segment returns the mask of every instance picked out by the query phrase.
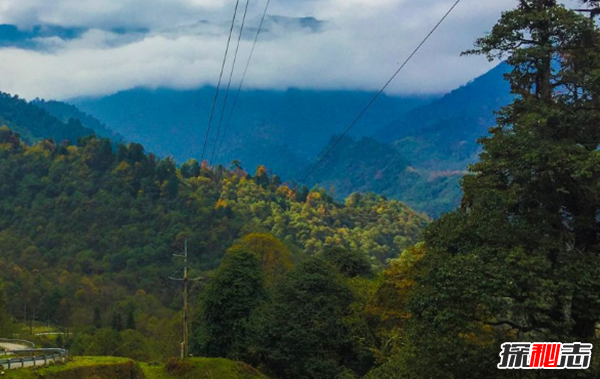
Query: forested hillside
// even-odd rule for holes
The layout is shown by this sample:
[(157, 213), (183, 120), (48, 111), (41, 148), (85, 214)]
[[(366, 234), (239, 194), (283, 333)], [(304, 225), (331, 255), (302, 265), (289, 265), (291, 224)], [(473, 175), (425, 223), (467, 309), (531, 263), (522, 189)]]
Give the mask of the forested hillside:
[[(424, 234), (424, 242), (404, 251), (385, 271), (383, 276), (374, 281), (359, 259), (346, 250), (331, 249), (290, 269), (273, 286), (260, 275), (268, 272), (260, 257), (249, 245), (230, 250), (201, 298), (196, 351), (206, 355), (237, 357), (255, 365), (276, 378), (365, 378), (369, 379), (494, 378), (599, 378), (600, 357), (594, 349), (598, 345), (600, 318), (600, 98), (600, 30), (595, 22), (551, 0), (521, 0), (516, 9), (504, 13), (490, 34), (478, 40), (470, 53), (508, 60), (507, 80), (515, 97), (502, 110), (487, 137), (481, 139), (481, 160), (471, 166), (461, 185), (464, 192), (460, 207), (428, 225)], [(349, 171), (343, 162), (351, 160), (358, 175), (374, 174), (360, 167), (361, 159), (384, 167), (387, 160), (405, 173), (407, 163), (369, 140), (343, 143), (344, 159), (331, 160), (329, 167)], [(560, 340), (563, 349), (555, 367), (546, 361), (543, 367), (554, 370), (536, 370), (536, 348), (518, 344)], [(526, 348), (523, 362), (511, 361), (518, 345)], [(368, 146), (381, 161), (360, 154), (360, 145)], [(577, 352), (581, 364), (572, 364), (570, 348)]]
[[(495, 112), (511, 101), (510, 89), (503, 77), (508, 69), (506, 64), (502, 64), (483, 76), (437, 100), (385, 97), (381, 98), (348, 137), (358, 141), (341, 144), (305, 184), (331, 187), (340, 200), (353, 192), (369, 190), (407, 203), (435, 218), (457, 207), (461, 194), (459, 183), (469, 164), (476, 162), (479, 150), (477, 139), (484, 136), (495, 121)], [(238, 160), (251, 167), (262, 163), (286, 180), (300, 180), (323, 152), (328, 150), (328, 141), (344, 129), (372, 97), (371, 93), (351, 92), (326, 92), (290, 90), (285, 92), (251, 91), (243, 93), (219, 154), (214, 158), (219, 162)], [(214, 89), (207, 88), (195, 91), (149, 90), (140, 89), (122, 92), (105, 98), (75, 100), (77, 106), (94, 115), (130, 139), (141, 142), (154, 152), (164, 156), (172, 155), (181, 160), (199, 156), (203, 148), (207, 120)], [(210, 139), (207, 160), (212, 156), (213, 135)]]
[(77, 119), (72, 119), (60, 120), (53, 116), (45, 110), (27, 102), (17, 96), (13, 96), (6, 93), (0, 92), (0, 125), (7, 125), (20, 134), (25, 141), (32, 142), (47, 138), (51, 138), (56, 141), (60, 142), (66, 140), (76, 142), (77, 138), (94, 134), (93, 130), (85, 126)]
[[(309, 179), (309, 184), (316, 184), (334, 188), (335, 193), (343, 197), (354, 191), (370, 191), (403, 201), (416, 209), (423, 211), (434, 217), (457, 208), (462, 194), (459, 183), (469, 164), (477, 162), (480, 149), (477, 140), (489, 134), (487, 130), (495, 124), (495, 113), (511, 101), (510, 88), (503, 75), (510, 70), (506, 64), (502, 64), (483, 76), (437, 100), (409, 111), (401, 117), (374, 134), (374, 139), (366, 138), (354, 141), (348, 137), (334, 149)], [(329, 144), (321, 154), (329, 150)]]
[[(291, 261), (299, 261), (336, 245), (358, 252), (375, 268), (382, 267), (388, 259), (398, 257), (402, 250), (417, 242), (427, 220), (397, 201), (388, 201), (375, 195), (352, 195), (343, 203), (337, 203), (323, 190), (309, 191), (302, 187), (296, 194), (262, 166), (251, 176), (238, 166), (231, 167), (233, 171), (220, 167), (210, 170), (191, 160), (178, 168), (172, 159), (160, 159), (146, 153), (140, 144), (119, 145), (114, 152), (111, 141), (91, 137), (80, 139), (77, 145), (43, 141), (31, 146), (24, 144), (16, 134), (5, 127), (0, 130), (0, 233), (0, 272), (5, 281), (8, 309), (14, 318), (21, 319), (26, 306), (40, 320), (48, 320), (61, 326), (126, 326), (127, 314), (135, 311), (139, 329), (145, 331), (147, 336), (156, 335), (162, 322), (169, 322), (180, 303), (178, 287), (167, 279), (178, 267), (171, 255), (182, 251), (184, 238), (189, 238), (192, 261), (198, 272), (216, 267), (227, 249), (238, 239), (250, 233), (270, 233), (280, 239), (292, 255)], [(113, 318), (113, 313), (122, 315), (122, 323)], [(92, 345), (90, 353), (101, 352)], [(177, 344), (166, 344), (171, 349)]]
[[(439, 217), (442, 213), (451, 211), (457, 207), (461, 197), (459, 179), (465, 174), (463, 170), (440, 172), (432, 172), (417, 165), (410, 161), (394, 147), (367, 137), (357, 140), (346, 136), (323, 161), (317, 169), (307, 179), (307, 185), (319, 185), (331, 189), (335, 195), (342, 198), (349, 195), (352, 191), (372, 192), (386, 196), (393, 199), (399, 199), (413, 208), (424, 212), (433, 217)], [(337, 138), (333, 138), (329, 145), (324, 149), (322, 154), (328, 151)]]
[(93, 130), (95, 134), (101, 137), (108, 138), (116, 142), (124, 141), (124, 137), (106, 127), (107, 126), (97, 119), (81, 111), (73, 105), (57, 101), (47, 101), (39, 99), (36, 99), (30, 103), (42, 109), (43, 109), (56, 118), (65, 123), (67, 123), (72, 119), (78, 120), (87, 128)]

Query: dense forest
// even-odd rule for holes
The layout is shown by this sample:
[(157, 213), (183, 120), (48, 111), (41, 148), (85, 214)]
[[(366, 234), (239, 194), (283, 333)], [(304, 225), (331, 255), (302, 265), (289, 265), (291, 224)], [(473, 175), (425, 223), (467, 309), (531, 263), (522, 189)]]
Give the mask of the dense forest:
[[(425, 212), (431, 217), (436, 218), (447, 212), (454, 210), (460, 202), (461, 196), (460, 181), (466, 170), (459, 169), (434, 172), (420, 167), (407, 159), (393, 146), (379, 142), (374, 139), (366, 137), (356, 140), (350, 137), (344, 137), (335, 147), (332, 153), (324, 157), (321, 164), (307, 179), (307, 184), (323, 186), (330, 189), (336, 197), (343, 198), (349, 195), (354, 191), (376, 193), (394, 199), (400, 199), (412, 208)], [(328, 151), (338, 138), (334, 137), (323, 151), (323, 155)]]
[(72, 120), (79, 120), (85, 127), (90, 129), (97, 135), (101, 137), (108, 138), (116, 142), (120, 142), (126, 139), (125, 138), (107, 127), (107, 126), (97, 119), (88, 114), (83, 112), (73, 105), (58, 101), (47, 101), (39, 99), (35, 99), (29, 103), (36, 106), (37, 106), (64, 123), (68, 123)]
[(94, 130), (83, 125), (81, 121), (77, 118), (71, 118), (63, 120), (58, 119), (43, 109), (20, 98), (0, 91), (0, 125), (5, 125), (11, 127), (15, 132), (19, 133), (22, 139), (31, 143), (46, 138), (51, 138), (57, 141), (63, 141), (67, 140), (74, 141), (78, 138), (94, 134)]
[[(71, 329), (71, 333), (47, 344), (67, 347), (76, 355), (116, 355), (153, 363), (178, 354), (181, 329), (179, 286), (167, 278), (181, 273), (171, 254), (179, 253), (188, 239), (194, 275), (192, 310), (191, 351), (194, 356), (227, 358), (252, 365), (270, 378), (328, 379), (599, 378), (600, 356), (594, 351), (588, 370), (497, 370), (503, 342), (600, 343), (600, 27), (588, 15), (568, 9), (556, 0), (519, 0), (517, 7), (504, 13), (493, 30), (465, 53), (503, 60), (512, 101), (501, 109), (488, 136), (480, 139), (480, 161), (470, 166), (460, 185), (463, 195), (459, 208), (432, 222), (400, 202), (372, 194), (353, 193), (340, 203), (326, 189), (289, 186), (262, 165), (250, 175), (237, 160), (226, 169), (191, 160), (181, 164), (146, 153), (140, 144), (117, 144), (91, 136), (79, 138), (76, 144), (46, 140), (29, 145), (7, 126), (0, 131), (0, 334), (16, 331), (19, 323), (33, 318)], [(411, 165), (373, 140), (344, 140), (345, 158), (333, 162), (353, 161), (345, 170), (360, 166), (360, 145), (369, 144), (380, 156), (364, 163), (405, 172)]]
[[(475, 48), (465, 54), (480, 54), (492, 59), (505, 59), (509, 67), (506, 77), (515, 99), (502, 109), (489, 137), (481, 139), (482, 152), (479, 163), (472, 165), (462, 183), (464, 195), (459, 209), (440, 218), (425, 229), (424, 242), (404, 251), (378, 278), (369, 280), (369, 273), (348, 251), (333, 249), (299, 264), (272, 285), (263, 279), (268, 271), (261, 263), (261, 255), (240, 247), (229, 252), (200, 301), (197, 332), (197, 351), (202, 354), (233, 357), (245, 360), (277, 378), (351, 378), (365, 374), (368, 379), (407, 378), (513, 378), (565, 377), (598, 378), (600, 360), (595, 353), (589, 369), (576, 372), (521, 370), (502, 371), (497, 369), (501, 343), (512, 341), (549, 341), (598, 343), (598, 327), (600, 320), (600, 150), (600, 77), (600, 29), (591, 19), (550, 0), (521, 0), (516, 9), (505, 13), (489, 35), (477, 40)], [(238, 287), (236, 300), (224, 290)], [(254, 283), (249, 289), (243, 283)]]
[[(333, 247), (344, 248), (362, 255), (369, 269), (382, 267), (406, 248), (416, 243), (427, 219), (396, 201), (388, 201), (379, 196), (354, 194), (343, 203), (336, 203), (325, 190), (291, 189), (261, 166), (250, 176), (234, 161), (230, 170), (220, 167), (209, 169), (192, 160), (178, 167), (172, 159), (158, 159), (138, 144), (114, 146), (111, 141), (92, 137), (80, 138), (76, 145), (45, 140), (31, 146), (27, 145), (10, 129), (3, 127), (0, 131), (0, 249), (0, 271), (5, 283), (8, 310), (16, 320), (29, 321), (33, 318), (63, 327), (97, 326), (102, 332), (97, 338), (110, 347), (97, 348), (95, 343), (74, 341), (74, 351), (84, 351), (89, 354), (110, 353), (112, 346), (119, 346), (114, 333), (135, 325), (147, 337), (176, 338), (152, 350), (159, 357), (164, 346), (177, 350), (176, 335), (160, 334), (161, 330), (179, 329), (175, 312), (180, 306), (179, 285), (169, 282), (168, 277), (179, 268), (171, 255), (181, 251), (184, 238), (190, 240), (190, 255), (198, 273), (209, 271), (219, 264), (226, 249), (243, 236), (256, 233), (281, 242), (277, 251), (290, 251), (290, 264), (321, 253)], [(124, 338), (137, 338), (142, 336), (126, 334)]]

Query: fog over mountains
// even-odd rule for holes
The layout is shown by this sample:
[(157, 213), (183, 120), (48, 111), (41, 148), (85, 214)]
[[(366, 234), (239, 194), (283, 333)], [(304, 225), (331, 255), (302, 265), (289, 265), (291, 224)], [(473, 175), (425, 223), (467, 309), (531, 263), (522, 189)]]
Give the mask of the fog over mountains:
[[(439, 98), (382, 96), (344, 140), (330, 153), (303, 185), (325, 187), (339, 200), (354, 192), (373, 192), (406, 202), (411, 207), (435, 217), (456, 207), (460, 198), (459, 181), (469, 164), (477, 161), (479, 150), (478, 139), (486, 135), (488, 130), (495, 122), (495, 112), (510, 101), (511, 95), (503, 76), (507, 69), (505, 65), (500, 65), (483, 76)], [(73, 99), (71, 103), (37, 100), (30, 102), (5, 94), (0, 103), (2, 121), (29, 141), (49, 138), (74, 141), (80, 137), (94, 133), (117, 142), (122, 140), (141, 143), (147, 150), (161, 157), (172, 156), (180, 164), (192, 159), (201, 159), (215, 88), (205, 87), (197, 90), (147, 89), (141, 88), (122, 92), (106, 97)], [(356, 91), (312, 91), (292, 89), (285, 91), (243, 91), (230, 123), (230, 107), (226, 112), (221, 125), (219, 142), (215, 143), (220, 117), (218, 112), (208, 139), (205, 160), (228, 166), (235, 160), (251, 173), (261, 164), (285, 181), (295, 183), (302, 180), (333, 142), (372, 98), (373, 93)]]
[[(358, 190), (373, 191), (406, 201), (413, 206), (434, 215), (452, 209), (459, 199), (458, 180), (468, 164), (476, 160), (478, 152), (477, 139), (485, 135), (494, 122), (494, 112), (510, 101), (509, 89), (503, 77), (507, 67), (500, 65), (485, 75), (440, 98), (383, 96), (352, 131), (349, 139), (340, 145), (309, 180), (308, 185), (318, 184), (334, 188), (335, 195), (344, 196)], [(233, 160), (240, 160), (245, 168), (252, 172), (257, 165), (264, 165), (285, 180), (298, 180), (320, 156), (332, 137), (342, 132), (372, 97), (374, 93), (354, 91), (311, 91), (290, 89), (286, 91), (244, 91), (229, 125), (229, 109), (223, 119), (222, 132), (226, 130), (224, 140), (214, 149), (219, 117), (218, 113), (210, 136), (206, 156), (209, 160), (215, 150), (215, 163), (229, 164)], [(100, 98), (72, 100), (77, 107), (103, 121), (109, 127), (129, 140), (139, 142), (158, 155), (175, 157), (179, 162), (201, 157), (214, 89), (207, 87), (188, 91), (135, 89)]]

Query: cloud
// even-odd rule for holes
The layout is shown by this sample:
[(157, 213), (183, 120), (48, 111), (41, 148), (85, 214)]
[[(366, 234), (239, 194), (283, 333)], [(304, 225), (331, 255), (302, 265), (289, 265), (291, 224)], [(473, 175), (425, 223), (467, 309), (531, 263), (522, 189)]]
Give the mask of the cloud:
[[(47, 0), (3, 0), (0, 4), (0, 23), (17, 25), (21, 30), (30, 30), (36, 25), (85, 30), (72, 38), (56, 35), (35, 37), (33, 47), (16, 46), (0, 48), (0, 89), (29, 98), (38, 97), (61, 99), (83, 96), (98, 96), (136, 87), (192, 88), (216, 84), (223, 54), (234, 0), (54, 0), (51, 5)], [(455, 1), (445, 0), (273, 0), (270, 14), (246, 82), (248, 88), (273, 89), (299, 88), (376, 90), (385, 82)], [(492, 65), (481, 57), (460, 58), (460, 52), (471, 47), (475, 39), (490, 30), (502, 11), (514, 6), (515, 0), (481, 0), (462, 3), (392, 85), (389, 92), (395, 94), (430, 94), (448, 91), (487, 71)], [(247, 33), (243, 39), (238, 62), (240, 71), (250, 50), (253, 37), (250, 33), (256, 29), (265, 0), (251, 1)]]

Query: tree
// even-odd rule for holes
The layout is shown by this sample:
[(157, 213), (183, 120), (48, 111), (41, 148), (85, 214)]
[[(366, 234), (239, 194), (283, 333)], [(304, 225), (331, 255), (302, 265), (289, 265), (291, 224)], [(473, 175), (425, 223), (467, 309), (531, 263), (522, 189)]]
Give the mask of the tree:
[(127, 308), (127, 316), (125, 329), (128, 330), (136, 330), (135, 311), (135, 307), (134, 305), (130, 303)]
[(318, 258), (313, 258), (303, 264), (287, 276), (285, 280), (277, 287), (272, 303), (257, 316), (256, 349), (261, 362), (278, 378), (303, 378), (326, 379), (334, 378), (341, 374), (344, 361), (353, 359), (349, 354), (351, 347), (347, 329), (342, 320), (349, 313), (348, 308), (353, 299), (350, 290), (343, 283), (341, 278), (330, 265)]
[(94, 309), (93, 324), (95, 328), (100, 329), (102, 328), (102, 322), (100, 309), (99, 307), (95, 307)]
[(415, 287), (418, 272), (418, 265), (423, 259), (426, 253), (424, 244), (419, 244), (404, 251), (398, 259), (392, 261), (388, 269), (384, 272), (383, 281), (378, 287), (368, 304), (367, 311), (376, 321), (371, 329), (378, 339), (377, 357), (380, 362), (385, 362), (391, 358), (395, 360), (399, 355), (406, 354), (406, 351), (399, 351), (399, 347), (404, 346), (407, 342), (403, 332), (411, 317), (407, 310), (411, 290)]
[(293, 266), (293, 259), (291, 251), (279, 240), (271, 234), (252, 233), (243, 237), (239, 242), (232, 246), (229, 250), (230, 252), (241, 251), (252, 253), (257, 258), (260, 263), (261, 269), (265, 276), (266, 285), (269, 287), (290, 270)]
[(200, 165), (198, 161), (194, 159), (190, 159), (192, 160), (189, 160), (181, 166), (180, 171), (183, 178), (194, 178), (199, 176), (201, 171)]
[(585, 9), (578, 9), (578, 11), (583, 12), (589, 13), (591, 18), (593, 19), (599, 15), (600, 15), (600, 1), (596, 0), (579, 0), (583, 3), (589, 7)]
[[(592, 21), (552, 0), (520, 0), (516, 9), (505, 13), (489, 35), (478, 40), (475, 49), (469, 53), (504, 59), (513, 69), (507, 76), (516, 100), (500, 112), (497, 126), (491, 129), (491, 136), (481, 140), (484, 149), (480, 162), (473, 166), (463, 182), (464, 197), (460, 209), (433, 223), (425, 233), (426, 255), (419, 265), (420, 273), (408, 307), (412, 315), (409, 331), (416, 359), (411, 360), (411, 369), (423, 377), (501, 377), (496, 368), (500, 341), (523, 340), (594, 341), (596, 334), (595, 328), (600, 318), (600, 258), (598, 254), (600, 246), (600, 151), (600, 85), (597, 72), (600, 67), (600, 34)], [(590, 371), (581, 375), (596, 375)]]
[(122, 317), (120, 313), (116, 311), (114, 311), (112, 317), (111, 328), (116, 331), (119, 332), (123, 330), (123, 326)]
[(0, 277), (0, 335), (7, 336), (12, 329), (12, 323), (10, 320), (9, 314), (7, 313), (7, 309), (6, 300), (4, 292), (4, 285)]
[(228, 252), (213, 278), (209, 282), (200, 299), (198, 316), (194, 323), (193, 351), (198, 355), (210, 357), (219, 357), (239, 359), (247, 355), (248, 343), (248, 326), (251, 313), (267, 299), (264, 287), (264, 278), (258, 258), (252, 253), (237, 249)]
[[(104, 328), (96, 331), (96, 332), (90, 339), (83, 337), (81, 343), (85, 346), (79, 346), (84, 348), (84, 354), (92, 356), (112, 356), (116, 354), (122, 346), (120, 335), (116, 330), (109, 328)], [(77, 343), (78, 347), (79, 343)]]
[(371, 265), (365, 253), (354, 250), (349, 250), (337, 247), (339, 248), (332, 248), (328, 249), (323, 252), (323, 259), (334, 267), (338, 269), (342, 275), (349, 277), (363, 276), (367, 277), (371, 275), (372, 271)]
[(148, 342), (148, 339), (138, 331), (132, 329), (128, 329), (120, 333), (120, 345), (117, 351), (113, 353), (115, 355), (130, 358), (139, 361), (149, 361), (153, 357), (151, 349)]
[(257, 168), (253, 178), (256, 184), (264, 188), (266, 188), (270, 183), (270, 179), (266, 168), (263, 164), (257, 167)]
[(98, 139), (94, 137), (87, 137), (79, 140), (80, 145), (85, 144), (83, 155), (84, 162), (91, 168), (95, 170), (106, 170), (112, 166), (114, 156), (112, 152), (112, 146), (110, 140), (106, 139)]

